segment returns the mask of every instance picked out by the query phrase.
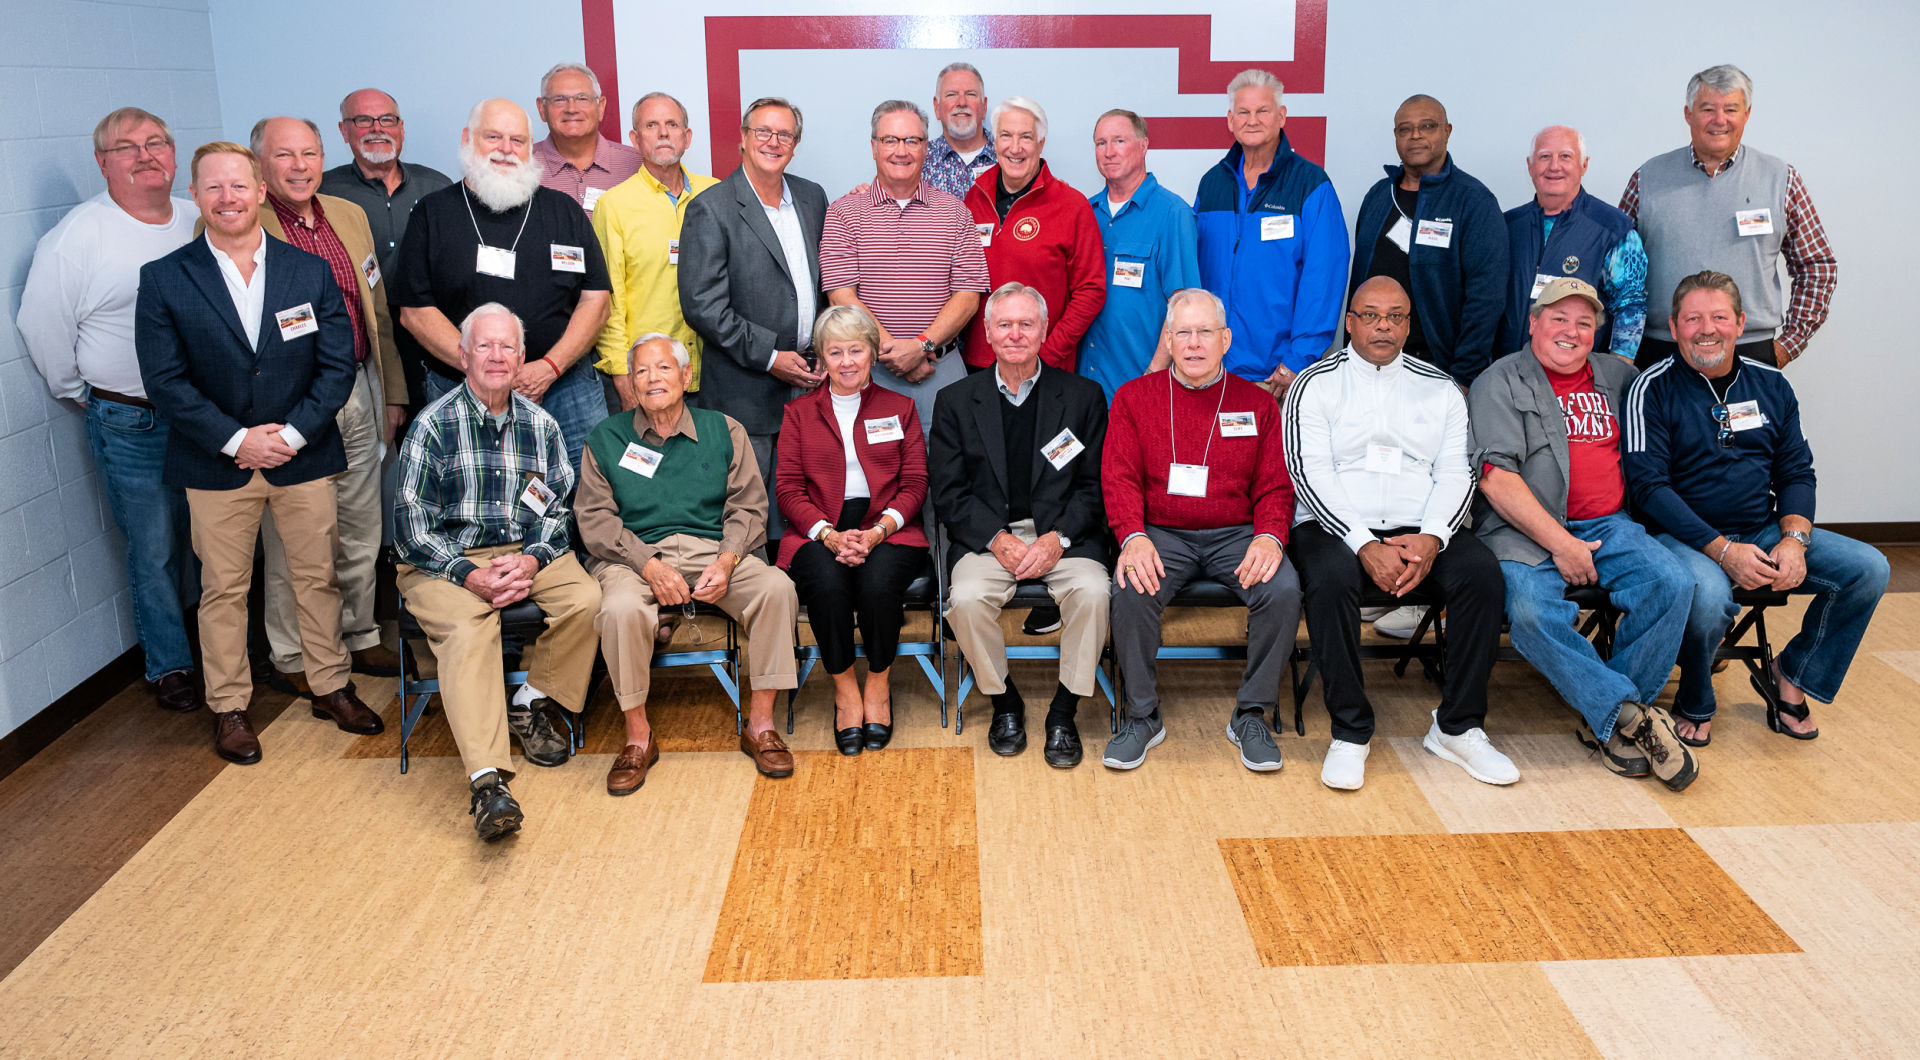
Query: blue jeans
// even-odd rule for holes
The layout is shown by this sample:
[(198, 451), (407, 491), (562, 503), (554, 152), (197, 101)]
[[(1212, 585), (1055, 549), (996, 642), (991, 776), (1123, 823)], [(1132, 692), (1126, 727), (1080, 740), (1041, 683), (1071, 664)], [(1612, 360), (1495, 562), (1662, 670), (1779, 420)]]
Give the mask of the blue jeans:
[[(1782, 673), (1807, 696), (1823, 703), (1832, 703), (1889, 580), (1890, 566), (1885, 556), (1872, 546), (1816, 528), (1806, 555), (1807, 575), (1802, 584), (1788, 592), (1813, 596), (1800, 630), (1776, 656)], [(1733, 584), (1714, 559), (1663, 533), (1657, 539), (1678, 557), (1694, 579), (1695, 592), (1679, 658), (1681, 680), (1674, 711), (1678, 716), (1695, 722), (1711, 721), (1716, 709), (1711, 670), (1716, 652), (1741, 610), (1732, 600)], [(1782, 538), (1777, 524), (1755, 533), (1731, 535), (1731, 539), (1770, 551)]]
[(1600, 582), (1614, 606), (1624, 612), (1616, 630), (1611, 658), (1602, 661), (1593, 645), (1574, 628), (1579, 607), (1563, 597), (1568, 586), (1551, 558), (1531, 566), (1515, 561), (1502, 561), (1511, 639), (1516, 649), (1551, 682), (1558, 693), (1581, 714), (1601, 741), (1610, 737), (1622, 702), (1652, 703), (1667, 682), (1679, 651), (1693, 589), (1686, 569), (1625, 513), (1617, 513), (1595, 519), (1568, 521), (1567, 530), (1579, 539), (1603, 542), (1592, 557)]
[[(542, 407), (554, 418), (562, 434), (568, 457), (574, 469), (577, 483), (585, 440), (592, 429), (609, 415), (600, 380), (600, 373), (592, 367), (590, 353), (573, 366), (548, 389), (541, 402)], [(423, 404), (431, 402), (459, 385), (429, 370), (424, 373), (423, 388), (426, 395)]]
[(152, 410), (95, 397), (87, 402), (86, 427), (91, 450), (115, 519), (127, 541), (127, 569), (136, 635), (145, 655), (145, 676), (148, 681), (195, 668), (182, 612), (199, 599), (200, 571), (191, 550), (188, 508), (183, 490), (161, 483), (169, 427)]

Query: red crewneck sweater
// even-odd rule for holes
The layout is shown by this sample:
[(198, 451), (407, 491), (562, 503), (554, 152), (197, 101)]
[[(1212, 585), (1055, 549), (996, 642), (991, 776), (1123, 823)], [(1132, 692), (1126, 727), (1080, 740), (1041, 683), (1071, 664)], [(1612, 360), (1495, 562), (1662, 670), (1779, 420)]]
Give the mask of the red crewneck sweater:
[[(1229, 372), (1211, 386), (1193, 391), (1172, 380), (1171, 434), (1169, 428), (1169, 369), (1124, 383), (1115, 394), (1102, 459), (1102, 488), (1110, 526), (1121, 542), (1148, 524), (1177, 529), (1212, 529), (1251, 524), (1257, 534), (1270, 534), (1285, 545), (1293, 519), (1296, 495), (1284, 463), (1280, 408), (1268, 391)], [(1206, 497), (1176, 496), (1168, 492), (1168, 470), (1175, 456), (1175, 440), (1180, 463), (1209, 465)], [(1223, 437), (1216, 413), (1252, 413), (1257, 433), (1251, 436)]]

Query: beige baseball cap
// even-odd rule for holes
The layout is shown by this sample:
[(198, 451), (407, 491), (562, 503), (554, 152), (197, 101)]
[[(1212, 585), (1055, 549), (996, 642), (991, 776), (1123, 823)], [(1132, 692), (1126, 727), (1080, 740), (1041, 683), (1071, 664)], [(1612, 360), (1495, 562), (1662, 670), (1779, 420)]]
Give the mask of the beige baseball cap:
[(1542, 308), (1569, 297), (1580, 297), (1589, 302), (1597, 313), (1604, 311), (1604, 306), (1595, 288), (1590, 284), (1576, 277), (1564, 276), (1556, 278), (1549, 282), (1534, 301), (1533, 307)]

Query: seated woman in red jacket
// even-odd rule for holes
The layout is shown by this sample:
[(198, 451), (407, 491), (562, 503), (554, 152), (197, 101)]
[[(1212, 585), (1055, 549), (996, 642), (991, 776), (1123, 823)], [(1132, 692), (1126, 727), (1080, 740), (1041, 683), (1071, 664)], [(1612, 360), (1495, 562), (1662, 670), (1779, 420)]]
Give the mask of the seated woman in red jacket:
[[(779, 440), (775, 495), (788, 529), (781, 541), (777, 564), (790, 574), (835, 685), (835, 736), (841, 754), (885, 748), (892, 734), (889, 676), (904, 619), (904, 590), (930, 566), (929, 545), (920, 520), (928, 486), (924, 437), (913, 400), (869, 383), (880, 336), (876, 321), (859, 306), (834, 306), (819, 315), (812, 342), (820, 353), (828, 384), (787, 404)], [(853, 673), (855, 614), (869, 666), (864, 690)]]

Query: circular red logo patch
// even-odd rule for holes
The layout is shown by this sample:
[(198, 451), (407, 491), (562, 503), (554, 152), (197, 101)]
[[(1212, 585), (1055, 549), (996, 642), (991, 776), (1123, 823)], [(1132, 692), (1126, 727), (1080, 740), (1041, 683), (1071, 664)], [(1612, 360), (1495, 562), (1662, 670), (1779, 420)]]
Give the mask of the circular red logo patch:
[(1023, 241), (1029, 241), (1036, 237), (1040, 229), (1040, 224), (1037, 219), (1030, 216), (1021, 219), (1014, 225), (1012, 233), (1016, 239)]

